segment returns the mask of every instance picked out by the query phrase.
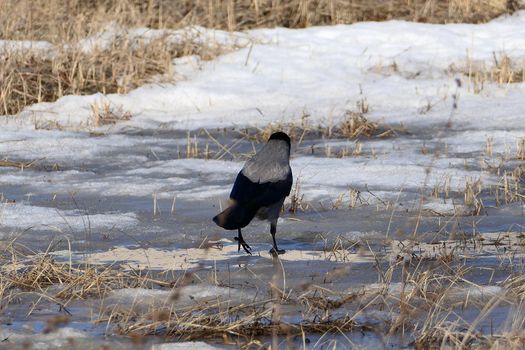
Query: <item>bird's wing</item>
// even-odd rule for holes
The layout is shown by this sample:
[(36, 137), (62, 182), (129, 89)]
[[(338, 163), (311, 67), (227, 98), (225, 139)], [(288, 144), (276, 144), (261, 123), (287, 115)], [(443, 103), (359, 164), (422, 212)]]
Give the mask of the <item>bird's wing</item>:
[(293, 181), (292, 171), (290, 170), (286, 178), (282, 180), (274, 182), (254, 183), (241, 172), (239, 173), (237, 177), (230, 195), (230, 198), (235, 200), (240, 204), (258, 208), (268, 206), (277, 202), (290, 194)]

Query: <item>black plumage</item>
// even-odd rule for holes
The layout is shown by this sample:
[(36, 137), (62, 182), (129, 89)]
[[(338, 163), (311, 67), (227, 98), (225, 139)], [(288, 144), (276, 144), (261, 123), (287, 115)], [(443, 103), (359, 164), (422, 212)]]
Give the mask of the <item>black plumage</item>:
[(275, 254), (283, 254), (284, 250), (278, 250), (275, 238), (277, 221), (285, 198), (290, 194), (293, 181), (292, 171), (289, 164), (290, 148), (290, 138), (284, 132), (278, 132), (271, 135), (267, 143), (256, 155), (246, 162), (236, 179), (230, 197), (232, 203), (229, 207), (213, 218), (214, 223), (228, 230), (239, 230), (237, 239), (240, 251), (241, 245), (246, 252), (251, 254), (250, 247), (243, 239), (241, 229), (248, 225), (254, 217), (270, 221), (270, 230), (273, 240), (273, 247), (271, 252)]

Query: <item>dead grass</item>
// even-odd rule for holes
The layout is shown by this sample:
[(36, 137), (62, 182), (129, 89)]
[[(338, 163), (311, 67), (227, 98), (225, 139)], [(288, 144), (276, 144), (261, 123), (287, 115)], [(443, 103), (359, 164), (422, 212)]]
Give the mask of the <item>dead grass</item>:
[(435, 23), (466, 22), (473, 23), (484, 22), (506, 13), (514, 12), (522, 6), (517, 0), (444, 0), (440, 1), (422, 0), (409, 1), (403, 0), (375, 1), (313, 0), (241, 0), (223, 1), (219, 0), (197, 1), (184, 0), (180, 1), (152, 0), (148, 1), (124, 0), (92, 0), (88, 1), (74, 0), (7, 0), (2, 2), (0, 14), (0, 37), (13, 39), (46, 40), (54, 42), (75, 39), (97, 32), (105, 23), (114, 22), (129, 27), (170, 28), (178, 28), (189, 25), (197, 25), (233, 31), (262, 27), (283, 26), (293, 28), (300, 28), (315, 25), (329, 25), (371, 20), (376, 21), (395, 19)]
[(91, 108), (92, 112), (92, 117), (94, 126), (109, 125), (116, 124), (117, 122), (126, 121), (131, 119), (131, 113), (123, 109), (122, 106), (112, 106), (109, 102), (105, 101), (106, 102), (92, 104)]
[[(479, 62), (473, 61), (468, 52), (465, 62), (459, 66), (452, 64), (443, 72), (452, 77), (459, 74), (465, 77), (464, 81), (467, 89), (475, 94), (479, 94), (484, 91), (486, 85), (491, 83), (499, 85), (501, 87), (506, 87), (511, 84), (525, 82), (525, 60), (521, 59), (511, 59), (505, 52), (497, 54), (493, 52), (493, 62)], [(394, 75), (400, 75), (407, 79), (415, 79), (423, 72), (410, 73), (404, 72), (399, 70), (398, 66), (395, 62), (388, 65), (379, 64), (370, 68), (370, 72), (387, 76)], [(427, 113), (435, 106), (436, 102), (429, 101), (418, 110), (422, 114)]]
[(467, 67), (467, 71), (462, 72), (467, 76), (468, 80), (467, 88), (475, 93), (481, 93), (484, 89), (485, 85), (489, 82), (495, 83), (501, 86), (506, 86), (513, 83), (521, 83), (525, 82), (525, 61), (514, 61), (506, 55), (502, 55), (498, 58), (495, 53), (493, 56), (493, 64), (488, 67), (485, 65), (477, 65), (469, 61)]
[(312, 208), (311, 204), (304, 201), (304, 194), (301, 190), (301, 179), (299, 176), (296, 181), (290, 194), (290, 201), (289, 205), (287, 209), (290, 213), (296, 213), (300, 211), (305, 211)]
[(464, 204), (472, 210), (472, 215), (480, 215), (484, 207), (483, 202), (480, 195), (481, 195), (483, 186), (481, 180), (479, 179), (475, 181), (471, 179), (467, 178), (465, 182), (464, 199)]
[[(304, 114), (300, 121), (288, 123), (271, 123), (262, 128), (240, 130), (241, 135), (251, 141), (259, 143), (266, 142), (272, 133), (279, 131), (284, 131), (289, 135), (293, 143), (300, 145), (303, 140), (315, 138), (322, 139), (339, 139), (356, 140), (376, 137), (381, 138), (396, 136), (407, 132), (404, 127), (394, 127), (370, 121), (363, 112), (348, 110), (338, 123), (333, 123), (313, 125), (309, 120), (309, 114)], [(342, 155), (360, 155), (362, 145), (356, 142), (356, 146), (353, 151), (346, 150)], [(325, 153), (331, 154), (330, 150), (325, 149)]]
[(0, 167), (11, 167), (18, 168), (21, 170), (27, 169), (32, 167), (36, 164), (37, 164), (39, 160), (34, 160), (30, 162), (24, 162), (8, 160), (9, 159), (3, 159), (5, 160), (0, 160)]
[(4, 63), (0, 67), (0, 114), (16, 114), (26, 106), (40, 102), (52, 102), (65, 95), (84, 95), (98, 93), (123, 93), (151, 81), (152, 77), (172, 72), (172, 58), (194, 54), (212, 58), (212, 48), (194, 45), (191, 41), (174, 42), (167, 36), (152, 40), (135, 43), (125, 38), (118, 39), (108, 48), (84, 52), (80, 48), (62, 47), (44, 54), (40, 52), (14, 50), (2, 53)]
[(109, 266), (74, 265), (70, 263), (59, 263), (49, 254), (37, 255), (25, 255), (11, 246), (8, 250), (4, 251), (0, 257), (2, 267), (0, 271), (0, 294), (1, 298), (0, 309), (17, 300), (19, 293), (32, 292), (40, 294), (47, 300), (52, 300), (65, 307), (73, 300), (92, 298), (104, 298), (110, 292), (115, 289), (144, 287), (149, 288), (156, 286), (169, 286), (168, 282), (153, 279), (146, 274), (119, 271)]
[[(246, 344), (258, 337), (272, 335), (296, 336), (306, 333), (325, 333), (348, 332), (358, 329), (364, 331), (371, 329), (371, 326), (359, 325), (348, 317), (343, 317), (330, 320), (305, 320), (299, 324), (286, 322), (271, 323), (272, 309), (264, 305), (271, 302), (271, 300), (265, 300), (261, 302), (231, 306), (227, 303), (204, 303), (193, 305), (184, 309), (169, 308), (160, 312), (161, 318), (158, 310), (151, 310), (143, 314), (135, 314), (130, 318), (130, 310), (123, 309), (110, 313), (111, 321), (116, 322), (119, 334), (137, 334), (141, 336), (156, 335), (160, 334), (183, 341), (219, 339), (231, 342), (233, 337), (238, 342)], [(106, 323), (110, 318), (102, 318), (97, 322)]]
[[(299, 288), (279, 289), (270, 299), (232, 305), (229, 301), (199, 302), (185, 308), (176, 308), (168, 305), (164, 310), (152, 309), (142, 313), (129, 309), (121, 309), (116, 313), (112, 312), (99, 320), (107, 323), (111, 318), (122, 334), (165, 335), (182, 340), (192, 340), (221, 339), (230, 344), (245, 345), (258, 341), (259, 337), (280, 335), (290, 339), (296, 337), (300, 339), (309, 334), (345, 333), (357, 330), (383, 335), (385, 339), (396, 334), (402, 334), (410, 339), (416, 348), (440, 348), (474, 346), (490, 348), (497, 344), (514, 344), (524, 338), (502, 334), (484, 335), (454, 313), (466, 308), (479, 311), (479, 316), (473, 321), (474, 325), (489, 317), (491, 310), (500, 305), (519, 304), (519, 300), (512, 296), (508, 297), (505, 293), (483, 297), (469, 297), (469, 291), (461, 295), (461, 290), (483, 288), (470, 279), (473, 268), (463, 264), (458, 257), (459, 250), (447, 248), (448, 242), (443, 242), (445, 248), (434, 256), (425, 257), (417, 255), (417, 246), (405, 246), (409, 259), (398, 259), (385, 264), (385, 257), (373, 252), (377, 260), (377, 275), (380, 282), (377, 286), (359, 290), (334, 291), (329, 288), (330, 284), (351, 273), (350, 266), (343, 266), (327, 273), (323, 278), (326, 286), (306, 282)], [(300, 308), (301, 321), (295, 323), (283, 321), (274, 313), (285, 307)], [(382, 322), (364, 320), (360, 317), (374, 310), (383, 310), (393, 317)], [(504, 285), (512, 295), (522, 295), (521, 281), (510, 278)], [(396, 274), (401, 274), (401, 283), (396, 282)], [(338, 250), (343, 246), (338, 243), (333, 247)], [(353, 242), (347, 249), (355, 247)]]
[[(327, 259), (336, 262), (347, 261), (345, 254), (367, 254), (374, 257), (378, 283), (362, 288), (350, 284), (345, 288), (332, 289), (335, 284), (348, 283), (348, 276), (352, 274), (351, 264), (335, 265), (317, 278), (295, 286), (276, 276), (286, 276), (286, 266), (274, 258), (273, 264), (276, 268), (274, 278), (259, 276), (255, 270), (250, 273), (267, 286), (257, 291), (260, 296), (248, 301), (214, 298), (179, 304), (181, 288), (196, 281), (211, 280), (224, 288), (239, 288), (238, 284), (230, 284), (230, 274), (217, 276), (217, 272), (206, 269), (182, 272), (177, 279), (166, 273), (153, 278), (148, 272), (118, 271), (110, 267), (56, 262), (50, 254), (36, 255), (23, 254), (12, 245), (1, 254), (0, 287), (1, 308), (7, 308), (10, 303), (20, 302), (19, 296), (25, 293), (33, 293), (40, 297), (29, 312), (43, 300), (59, 305), (67, 313), (68, 305), (74, 300), (97, 299), (104, 304), (94, 322), (107, 325), (113, 332), (130, 337), (139, 344), (148, 335), (159, 335), (180, 341), (201, 340), (223, 341), (227, 344), (247, 347), (264, 345), (264, 339), (279, 336), (283, 339), (304, 339), (311, 334), (347, 334), (353, 330), (377, 335), (387, 343), (389, 338), (401, 336), (417, 348), (461, 348), (470, 347), (497, 348), (501, 345), (514, 348), (524, 340), (521, 328), (524, 314), (516, 314), (505, 334), (495, 329), (493, 334), (478, 333), (476, 325), (489, 318), (492, 311), (499, 306), (523, 308), (524, 291), (522, 274), (512, 274), (500, 284), (501, 292), (484, 296), (470, 296), (469, 290), (483, 290), (484, 286), (475, 283), (475, 267), (464, 263), (461, 254), (468, 255), (482, 247), (501, 252), (503, 259), (521, 250), (509, 238), (495, 242), (470, 240), (469, 242), (449, 241), (437, 242), (439, 249), (434, 251), (431, 245), (411, 241), (407, 242), (385, 241), (383, 245), (373, 248), (365, 241), (356, 242), (340, 239), (328, 248)], [(123, 288), (139, 288), (171, 291), (171, 295), (161, 306), (157, 303), (136, 305), (121, 303), (117, 305), (104, 303), (104, 298), (111, 292)], [(45, 332), (50, 332), (73, 321), (75, 314), (60, 314), (47, 319)], [(479, 314), (473, 321), (463, 320), (460, 314), (465, 308)], [(284, 309), (295, 310), (299, 318), (296, 322), (283, 317)], [(375, 311), (387, 316), (380, 321), (371, 316)], [(483, 269), (499, 269), (483, 265)], [(509, 246), (508, 250), (501, 249), (502, 245)], [(398, 251), (389, 247), (399, 246)], [(400, 257), (392, 260), (392, 254)]]
[[(309, 122), (308, 115), (303, 116), (300, 120), (288, 123), (270, 123), (263, 127), (253, 128), (240, 128), (209, 130), (205, 128), (186, 132), (186, 145), (177, 145), (176, 153), (179, 159), (187, 158), (210, 159), (220, 160), (225, 159), (245, 160), (251, 157), (255, 152), (256, 148), (255, 144), (266, 143), (271, 134), (278, 131), (284, 131), (290, 136), (296, 153), (313, 154), (317, 153), (328, 158), (333, 157), (343, 158), (348, 157), (358, 157), (364, 154), (362, 141), (366, 139), (395, 137), (401, 134), (406, 134), (407, 130), (403, 127), (394, 127), (371, 121), (366, 118), (364, 114), (351, 111), (347, 111), (338, 123), (313, 124)], [(100, 125), (100, 115), (109, 115), (106, 121), (101, 122), (106, 124), (129, 119), (130, 114), (117, 106), (112, 106), (102, 103), (92, 107), (92, 114), (95, 125)], [(301, 143), (308, 140), (343, 140), (354, 141), (353, 145), (347, 146), (332, 146), (327, 142), (319, 153), (319, 146), (305, 146)], [(237, 152), (243, 141), (253, 143), (250, 151)], [(232, 143), (221, 143), (222, 138), (233, 139)], [(371, 148), (370, 152), (372, 157), (376, 157), (375, 151)], [(354, 197), (357, 195), (352, 193), (349, 197)], [(354, 206), (357, 198), (353, 198)]]
[(494, 191), (495, 201), (498, 206), (505, 204), (505, 205), (517, 202), (522, 203), (525, 198), (525, 196), (523, 193), (522, 182), (525, 175), (525, 166), (521, 165), (517, 165), (513, 170), (501, 170), (503, 173), (500, 178), (499, 184), (495, 187)]

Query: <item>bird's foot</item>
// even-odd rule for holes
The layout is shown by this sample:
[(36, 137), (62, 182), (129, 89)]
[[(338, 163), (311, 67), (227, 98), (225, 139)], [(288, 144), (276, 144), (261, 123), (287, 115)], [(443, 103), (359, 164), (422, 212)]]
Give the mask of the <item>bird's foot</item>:
[(238, 243), (238, 251), (240, 251), (241, 245), (245, 252), (247, 253), (251, 255), (252, 255), (251, 248), (244, 240), (242, 237), (235, 237), (235, 239)]
[(274, 247), (268, 252), (273, 256), (276, 256), (284, 254), (286, 251), (282, 249), (278, 249)]

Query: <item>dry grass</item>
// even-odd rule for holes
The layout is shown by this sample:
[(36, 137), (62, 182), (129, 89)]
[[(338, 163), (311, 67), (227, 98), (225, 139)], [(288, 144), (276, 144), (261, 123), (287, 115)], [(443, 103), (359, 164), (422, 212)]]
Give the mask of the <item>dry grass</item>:
[(311, 208), (311, 204), (304, 201), (304, 193), (301, 192), (301, 179), (302, 178), (298, 177), (292, 190), (290, 194), (290, 203), (287, 209), (290, 213), (296, 213), (300, 211), (305, 211)]
[[(525, 198), (522, 187), (523, 179), (525, 176), (525, 166), (521, 163), (525, 158), (525, 140), (522, 136), (516, 139), (516, 147), (514, 152), (508, 144), (503, 152), (494, 152), (494, 142), (493, 138), (488, 138), (486, 142), (485, 150), (480, 152), (483, 156), (480, 161), (480, 168), (484, 171), (496, 176), (500, 179), (498, 184), (490, 187), (490, 191), (494, 196), (494, 201), (497, 206), (506, 205), (513, 203), (522, 203)], [(480, 197), (482, 186), (478, 181), (474, 182), (468, 180), (465, 189), (465, 203), (469, 203), (474, 209), (474, 213), (479, 208), (483, 208), (483, 203)]]
[[(490, 194), (494, 195), (493, 200), (497, 206), (506, 205), (513, 203), (522, 203), (525, 198), (522, 185), (525, 174), (525, 165), (521, 164), (525, 158), (525, 138), (521, 137), (516, 138), (516, 145), (514, 151), (510, 145), (505, 144), (504, 150), (499, 152), (494, 150), (495, 141), (493, 137), (487, 138), (484, 150), (480, 152), (481, 156), (480, 161), (480, 169), (487, 172), (491, 175), (499, 177), (499, 182), (497, 185), (489, 186)], [(483, 203), (480, 197), (481, 193), (481, 186), (470, 180), (465, 189), (465, 200), (475, 207), (482, 208)], [(493, 199), (487, 196), (485, 198), (489, 201)]]
[[(347, 146), (331, 146), (329, 142), (322, 146), (321, 154), (328, 158), (333, 157), (357, 157), (364, 154), (362, 140), (373, 138), (385, 138), (392, 137), (408, 133), (404, 127), (393, 127), (368, 120), (363, 113), (347, 111), (339, 122), (335, 123), (315, 125), (309, 122), (308, 116), (302, 118), (298, 121), (287, 123), (270, 123), (263, 127), (253, 128), (234, 128), (211, 130), (205, 128), (186, 132), (186, 145), (177, 145), (176, 153), (179, 159), (188, 158), (211, 159), (220, 160), (227, 159), (244, 160), (254, 155), (256, 149), (255, 144), (266, 143), (271, 134), (278, 131), (284, 131), (290, 136), (296, 153), (315, 154), (320, 151), (318, 145), (304, 146), (303, 141), (321, 140), (343, 140), (354, 141), (353, 145)], [(113, 106), (103, 103), (99, 105), (92, 106), (92, 114), (95, 125), (101, 125), (96, 121), (102, 119), (98, 115), (108, 115), (107, 121), (102, 123), (106, 124), (129, 119), (130, 114), (117, 106)], [(248, 151), (239, 152), (243, 142), (251, 143), (252, 148)], [(232, 143), (222, 143), (224, 138), (228, 139), (233, 138)], [(371, 149), (371, 156), (376, 157), (375, 150)]]
[[(525, 82), (525, 60), (521, 59), (512, 59), (504, 53), (499, 54), (493, 53), (493, 62), (485, 62), (473, 61), (468, 52), (465, 63), (458, 65), (452, 64), (443, 72), (451, 77), (457, 76), (459, 74), (465, 76), (465, 84), (468, 91), (478, 94), (484, 91), (486, 85), (493, 82), (501, 87), (507, 87), (509, 84)], [(395, 62), (389, 65), (377, 64), (369, 69), (370, 72), (387, 76), (394, 75), (400, 75), (407, 79), (415, 79), (423, 72), (409, 73), (405, 72), (399, 69), (398, 65)], [(436, 102), (429, 101), (418, 110), (422, 114), (427, 113), (435, 106)]]
[(509, 172), (505, 171), (501, 178), (500, 184), (497, 187), (495, 191), (495, 200), (498, 205), (503, 204), (508, 204), (516, 202), (522, 202), (525, 198), (523, 194), (522, 184), (521, 186), (523, 175), (524, 175), (522, 166), (517, 166), (514, 170)]
[(464, 198), (464, 204), (472, 210), (472, 215), (480, 215), (484, 207), (483, 202), (480, 195), (481, 195), (483, 186), (481, 180), (479, 179), (475, 181), (471, 179), (466, 179), (465, 183)]
[[(116, 271), (109, 266), (94, 266), (55, 262), (50, 255), (25, 255), (11, 246), (2, 252), (0, 276), (0, 305), (4, 310), (11, 303), (17, 303), (21, 294), (34, 293), (38, 298), (31, 310), (44, 300), (58, 305), (68, 313), (67, 309), (71, 302), (85, 299), (100, 300), (103, 306), (93, 322), (105, 324), (114, 332), (131, 337), (133, 341), (139, 342), (147, 335), (160, 335), (180, 341), (189, 340), (214, 340), (246, 347), (263, 345), (266, 338), (279, 336), (283, 339), (304, 339), (311, 334), (347, 334), (352, 331), (369, 332), (388, 343), (390, 337), (403, 337), (417, 348), (462, 348), (470, 346), (495, 349), (502, 345), (515, 349), (524, 339), (520, 326), (524, 315), (515, 315), (505, 333), (483, 334), (478, 332), (476, 325), (490, 317), (491, 312), (498, 306), (523, 308), (524, 292), (522, 274), (508, 274), (508, 278), (500, 284), (501, 292), (484, 296), (470, 296), (466, 290), (483, 290), (484, 286), (476, 284), (474, 267), (464, 263), (462, 256), (480, 252), (480, 247), (498, 255), (502, 259), (524, 253), (522, 246), (516, 246), (520, 237), (491, 240), (448, 241), (436, 242), (436, 246), (414, 242), (387, 241), (373, 249), (367, 241), (351, 241), (341, 238), (326, 247), (327, 261), (348, 262), (343, 265), (335, 265), (317, 278), (294, 285), (275, 276), (286, 276), (286, 265), (275, 258), (273, 262), (275, 269), (274, 278), (251, 271), (252, 276), (266, 285), (251, 302), (216, 298), (179, 303), (181, 288), (196, 281), (209, 280), (224, 288), (239, 288), (238, 284), (230, 284), (230, 273), (217, 276), (217, 271), (206, 269), (182, 272), (177, 279), (169, 274), (161, 274), (154, 278), (148, 273)], [(111, 292), (124, 288), (138, 288), (170, 291), (165, 302), (148, 304), (104, 303), (104, 298)], [(347, 277), (353, 274), (350, 256), (364, 254), (373, 257), (378, 282), (366, 288), (355, 287)], [(59, 314), (48, 319), (45, 332), (50, 332), (72, 321), (76, 315)], [(472, 321), (462, 320), (461, 310), (471, 310), (479, 315)], [(300, 320), (286, 322), (284, 310), (295, 310)], [(384, 318), (379, 322), (373, 317), (362, 317), (381, 310)], [(505, 270), (509, 266), (501, 268), (483, 265), (483, 269)], [(332, 289), (334, 285), (341, 285), (345, 288)]]
[(27, 169), (32, 167), (39, 162), (36, 160), (29, 162), (11, 161), (13, 160), (3, 159), (5, 160), (0, 160), (0, 167), (11, 167), (18, 168), (21, 170)]
[[(240, 130), (241, 135), (251, 141), (262, 143), (266, 142), (272, 133), (279, 131), (284, 131), (289, 135), (293, 143), (300, 145), (302, 141), (309, 138), (328, 139), (341, 139), (356, 140), (376, 137), (381, 138), (390, 137), (407, 132), (405, 128), (401, 127), (394, 127), (373, 122), (366, 118), (366, 112), (348, 110), (344, 115), (339, 122), (335, 123), (313, 125), (309, 120), (309, 114), (304, 114), (300, 121), (288, 123), (273, 123), (269, 124), (264, 127), (250, 130)], [(360, 155), (362, 146), (357, 142), (353, 151), (346, 151), (343, 155)], [(325, 149), (325, 153), (331, 154), (330, 150)]]
[(332, 209), (337, 210), (343, 207), (346, 202), (349, 209), (357, 208), (358, 204), (362, 204), (365, 202), (361, 196), (361, 191), (353, 188), (349, 188), (348, 191), (343, 192), (338, 195), (332, 204)]
[(377, 135), (377, 131), (378, 127), (376, 123), (371, 122), (366, 119), (363, 114), (350, 112), (348, 113), (338, 129), (335, 130), (338, 131), (348, 139), (353, 139), (362, 136), (369, 137)]
[[(21, 293), (32, 292), (66, 307), (70, 301), (91, 298), (103, 299), (109, 292), (124, 288), (141, 288), (173, 290), (173, 300), (165, 309), (153, 308), (144, 312), (124, 307), (103, 311), (98, 321), (114, 325), (120, 333), (140, 337), (152, 334), (161, 334), (185, 340), (238, 338), (243, 345), (255, 343), (258, 337), (274, 335), (302, 336), (306, 333), (342, 333), (357, 329), (375, 332), (386, 337), (406, 333), (418, 348), (464, 347), (468, 346), (520, 348), (524, 338), (519, 332), (492, 336), (481, 335), (458, 317), (456, 323), (449, 322), (461, 308), (479, 307), (479, 320), (486, 318), (494, 306), (511, 303), (518, 311), (522, 306), (524, 295), (522, 275), (511, 276), (502, 285), (509, 295), (494, 297), (483, 303), (473, 300), (452, 303), (453, 291), (477, 284), (468, 277), (470, 269), (462, 265), (460, 256), (455, 249), (441, 249), (435, 254), (423, 257), (413, 245), (408, 245), (394, 261), (374, 252), (380, 289), (338, 292), (310, 283), (304, 285), (302, 289), (286, 289), (266, 300), (232, 306), (223, 302), (201, 303), (182, 308), (175, 307), (178, 284), (174, 285), (169, 279), (155, 279), (144, 273), (118, 271), (108, 266), (74, 265), (70, 263), (58, 263), (48, 255), (27, 256), (15, 250), (4, 251), (1, 257), (0, 287), (1, 309), (16, 301)], [(232, 30), (275, 25), (299, 27), (317, 24), (349, 23), (357, 20), (398, 18), (434, 22), (465, 21), (485, 21), (513, 8), (513, 1), (390, 1), (386, 2), (300, 1), (199, 1), (161, 2), (152, 0), (147, 3), (130, 1), (23, 1), (2, 1), (0, 15), (1, 37), (16, 39), (46, 39), (58, 44), (71, 42), (92, 34), (111, 20), (126, 26), (148, 26), (156, 28), (174, 28), (189, 24), (199, 24)], [(39, 101), (52, 101), (66, 94), (125, 92), (158, 74), (170, 72), (172, 57), (203, 52), (189, 43), (173, 44), (163, 38), (136, 46), (124, 41), (117, 42), (109, 49), (84, 54), (77, 50), (64, 50), (52, 59), (41, 55), (11, 52), (0, 69), (2, 113), (16, 113), (25, 106)], [(356, 111), (349, 111), (341, 123), (333, 126), (311, 126), (305, 116), (299, 125), (274, 125), (245, 135), (252, 140), (265, 142), (270, 133), (278, 129), (287, 131), (298, 144), (306, 136), (351, 139), (392, 136), (401, 131), (369, 121), (366, 117), (368, 107), (363, 101)], [(94, 124), (101, 125), (129, 119), (129, 113), (113, 106), (103, 104), (92, 107)], [(383, 325), (358, 323), (358, 316), (370, 310), (386, 310), (397, 316)], [(481, 183), (468, 182), (465, 189), (465, 201), (478, 215), (483, 207), (480, 197)], [(355, 242), (336, 242), (326, 255), (337, 261), (345, 261), (356, 247)], [(275, 305), (297, 307), (303, 319), (300, 323), (278, 322)], [(187, 134), (186, 158), (210, 157), (208, 145), (201, 152), (195, 135)], [(521, 192), (517, 187), (522, 173), (519, 167), (512, 181), (503, 179), (505, 201), (522, 200), (511, 194)], [(290, 210), (300, 210), (304, 204), (297, 181)], [(505, 82), (520, 76), (510, 75), (501, 66), (493, 78)], [(360, 200), (359, 191), (351, 189), (348, 195), (350, 208)], [(49, 321), (50, 329), (66, 324), (70, 318), (56, 318)], [(345, 268), (331, 273), (327, 278), (335, 280), (348, 273)], [(392, 290), (396, 274), (401, 275), (401, 291)], [(27, 167), (29, 163), (3, 161), (4, 166)], [(218, 159), (231, 152), (229, 148), (219, 144)], [(523, 159), (523, 147), (518, 143), (517, 157)], [(340, 317), (329, 316), (334, 309), (342, 312)], [(340, 207), (344, 201), (342, 196), (333, 206)], [(516, 324), (524, 320), (522, 315), (517, 317)]]
[(103, 125), (107, 125), (116, 124), (117, 122), (130, 120), (132, 116), (130, 112), (126, 111), (120, 106), (113, 106), (108, 102), (107, 101), (100, 103), (96, 103), (91, 106), (93, 123), (97, 127)]
[(494, 61), (491, 66), (487, 67), (485, 65), (481, 66), (469, 62), (467, 66), (467, 70), (462, 73), (467, 76), (468, 80), (467, 88), (475, 93), (482, 93), (487, 82), (493, 82), (502, 86), (506, 86), (513, 83), (521, 83), (525, 82), (525, 61), (518, 62), (511, 60), (508, 56), (504, 55), (497, 57), (494, 53)]
[[(324, 282), (307, 282), (298, 287), (285, 290), (275, 286), (269, 281), (269, 289), (277, 289), (279, 293), (272, 293), (272, 298), (232, 305), (230, 301), (198, 302), (184, 308), (168, 305), (164, 308), (151, 308), (143, 313), (129, 308), (111, 309), (99, 322), (115, 322), (120, 333), (140, 335), (165, 335), (181, 340), (221, 339), (227, 343), (240, 345), (261, 344), (261, 338), (280, 335), (288, 339), (303, 338), (309, 334), (347, 333), (356, 330), (371, 332), (388, 341), (388, 337), (403, 334), (418, 348), (439, 348), (475, 346), (491, 348), (501, 343), (511, 347), (523, 340), (523, 336), (512, 334), (481, 334), (458, 315), (462, 309), (478, 310), (479, 315), (472, 324), (477, 324), (490, 316), (490, 311), (500, 305), (520, 305), (523, 291), (519, 277), (511, 277), (501, 285), (508, 291), (500, 294), (483, 297), (465, 297), (457, 292), (467, 289), (484, 288), (470, 279), (474, 268), (463, 265), (459, 256), (459, 242), (440, 242), (441, 249), (434, 253), (421, 255), (417, 244), (407, 244), (400, 252), (405, 256), (385, 264), (386, 257), (370, 251), (376, 258), (379, 284), (371, 288), (339, 291), (329, 289), (332, 282), (345, 278), (351, 272), (349, 264), (327, 272), (323, 277)], [(332, 252), (328, 252), (329, 260), (346, 261), (345, 254), (356, 254), (349, 251), (367, 244), (339, 240), (332, 245)], [(302, 319), (298, 323), (282, 321), (276, 312), (286, 307), (298, 308)], [(361, 316), (375, 310), (383, 310), (393, 317), (382, 322), (362, 320)], [(400, 283), (393, 277), (397, 274), (402, 274)]]
[(93, 266), (84, 264), (60, 263), (47, 253), (40, 255), (22, 253), (25, 249), (18, 250), (14, 245), (11, 245), (0, 254), (0, 262), (2, 266), (0, 270), (0, 295), (1, 299), (0, 310), (18, 299), (19, 294), (30, 292), (41, 295), (43, 299), (52, 301), (66, 308), (72, 300), (92, 298), (103, 298), (114, 289), (148, 287), (169, 286), (168, 282), (153, 279), (147, 274), (119, 271), (109, 266)]
[(513, 12), (522, 6), (516, 0), (417, 0), (413, 1), (401, 0), (378, 1), (310, 0), (234, 0), (230, 1), (212, 0), (191, 1), (187, 0), (177, 1), (155, 0), (144, 1), (128, 0), (92, 0), (88, 1), (74, 0), (4, 0), (0, 13), (0, 37), (13, 39), (46, 40), (57, 42), (74, 39), (97, 32), (105, 23), (114, 22), (128, 27), (173, 28), (190, 25), (197, 25), (233, 31), (259, 27), (270, 27), (279, 26), (298, 28), (316, 25), (328, 25), (371, 20), (378, 21), (392, 19), (437, 23), (464, 22), (478, 23), (487, 21), (505, 13)]
[(172, 58), (193, 54), (199, 54), (204, 57), (212, 57), (210, 47), (195, 46), (191, 41), (175, 42), (167, 36), (152, 40), (135, 43), (126, 38), (116, 39), (109, 48), (95, 49), (90, 52), (85, 52), (76, 47), (61, 47), (56, 50), (44, 54), (40, 52), (15, 50), (2, 53), (3, 63), (0, 69), (0, 114), (16, 114), (26, 106), (36, 103), (53, 101), (65, 95), (82, 95), (98, 93), (124, 93), (151, 80), (155, 76), (172, 72)]
[[(371, 327), (364, 325), (358, 325), (348, 317), (343, 317), (331, 320), (306, 320), (298, 324), (286, 322), (271, 323), (272, 309), (264, 306), (273, 300), (265, 300), (260, 302), (231, 306), (227, 303), (203, 303), (184, 308), (168, 308), (159, 312), (159, 310), (151, 310), (143, 314), (134, 314), (131, 310), (121, 309), (108, 315), (113, 322), (117, 323), (118, 332), (125, 335), (132, 334), (138, 334), (142, 336), (162, 334), (166, 336), (184, 341), (217, 339), (230, 340), (233, 336), (238, 341), (247, 344), (255, 338), (271, 335), (297, 336), (302, 334), (347, 332), (357, 330), (368, 331)], [(106, 323), (110, 319), (102, 317), (98, 322)]]

